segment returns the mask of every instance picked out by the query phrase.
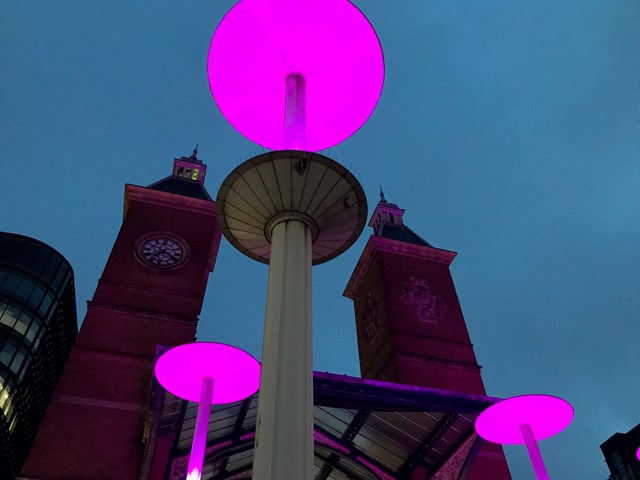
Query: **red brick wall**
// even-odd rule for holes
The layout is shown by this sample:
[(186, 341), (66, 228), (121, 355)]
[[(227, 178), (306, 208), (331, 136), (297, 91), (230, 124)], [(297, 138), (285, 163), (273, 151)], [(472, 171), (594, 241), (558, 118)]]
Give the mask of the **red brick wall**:
[[(215, 207), (213, 203), (135, 187), (127, 187), (128, 198), (126, 215), (69, 359), (23, 470), (22, 477), (43, 480), (96, 480), (100, 479), (133, 480), (138, 478), (144, 451), (143, 433), (147, 416), (149, 392), (157, 346), (172, 346), (194, 341), (208, 275), (216, 256), (220, 235), (215, 219)], [(145, 267), (134, 257), (134, 244), (142, 236), (155, 230), (175, 233), (189, 244), (190, 260), (178, 269), (162, 271)]]
[[(403, 246), (411, 255), (376, 247), (370, 240), (357, 268), (362, 275), (353, 294), (362, 377), (471, 394), (486, 394), (478, 364), (473, 349), (446, 258), (423, 247)], [(466, 480), (510, 480), (511, 476), (501, 447), (484, 443)], [(408, 292), (416, 281), (419, 285), (427, 285), (422, 292), (428, 291), (436, 303), (444, 306), (428, 314), (420, 314), (420, 294), (416, 295), (418, 300), (412, 301)], [(369, 343), (365, 334), (365, 324), (376, 324), (374, 339)], [(415, 471), (413, 478), (426, 478), (427, 473)], [(371, 307), (370, 298), (374, 298), (375, 308)]]

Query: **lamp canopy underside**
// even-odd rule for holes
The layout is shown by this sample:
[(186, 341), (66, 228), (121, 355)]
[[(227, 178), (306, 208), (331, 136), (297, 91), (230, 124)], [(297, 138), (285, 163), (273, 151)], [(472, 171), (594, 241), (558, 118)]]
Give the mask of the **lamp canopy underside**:
[(270, 229), (281, 220), (298, 219), (308, 225), (313, 235), (312, 262), (315, 266), (336, 257), (349, 248), (361, 234), (367, 220), (367, 204), (363, 189), (354, 176), (343, 166), (330, 158), (316, 153), (294, 150), (281, 150), (266, 153), (249, 159), (234, 169), (223, 182), (216, 199), (218, 223), (223, 233), (233, 246), (249, 257), (264, 263), (269, 263), (270, 253)]

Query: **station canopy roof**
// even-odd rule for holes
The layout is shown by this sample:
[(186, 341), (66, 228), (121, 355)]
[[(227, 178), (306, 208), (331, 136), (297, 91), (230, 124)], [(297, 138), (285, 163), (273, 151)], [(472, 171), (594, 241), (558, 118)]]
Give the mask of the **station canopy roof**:
[[(472, 464), (481, 442), (473, 430), (476, 415), (500, 399), (384, 382), (328, 373), (314, 372), (314, 400), (315, 480), (365, 480), (410, 478), (414, 469), (421, 469), (427, 478), (447, 478), (453, 468), (459, 470), (456, 479)], [(213, 480), (251, 478), (258, 397), (259, 392), (244, 401), (212, 407), (202, 479)], [(156, 438), (165, 435), (175, 436), (170, 454), (167, 479), (184, 479), (193, 437), (198, 404), (178, 399), (155, 384), (149, 435)], [(145, 460), (150, 463), (154, 451), (148, 447)]]

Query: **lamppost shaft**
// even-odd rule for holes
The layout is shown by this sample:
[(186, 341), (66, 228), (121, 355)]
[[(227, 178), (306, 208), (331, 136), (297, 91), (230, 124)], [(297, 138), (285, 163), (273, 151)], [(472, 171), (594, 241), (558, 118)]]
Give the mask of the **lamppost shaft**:
[(313, 395), (311, 293), (312, 233), (304, 222), (296, 219), (283, 219), (272, 227), (265, 325), (253, 471), (253, 480), (269, 480), (284, 479), (311, 480), (313, 472)]
[(550, 480), (538, 445), (530, 425), (526, 424), (521, 425), (521, 429), (530, 458), (537, 480)]
[(198, 407), (194, 435), (191, 452), (188, 465), (186, 480), (200, 480), (202, 473), (205, 449), (209, 423), (210, 412), (210, 408), (212, 400), (214, 381), (211, 377), (205, 377), (202, 382), (202, 386), (200, 400)]

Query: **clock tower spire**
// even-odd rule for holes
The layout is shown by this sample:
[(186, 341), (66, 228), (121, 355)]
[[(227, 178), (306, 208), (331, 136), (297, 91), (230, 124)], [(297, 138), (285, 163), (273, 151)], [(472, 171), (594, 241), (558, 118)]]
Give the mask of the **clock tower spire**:
[(92, 300), (88, 302), (87, 314), (22, 473), (25, 478), (44, 479), (138, 478), (144, 451), (143, 439), (150, 385), (157, 346), (169, 347), (194, 341), (208, 277), (214, 266), (221, 236), (216, 220), (215, 204), (204, 187), (206, 168), (194, 149), (192, 156), (175, 159), (171, 175), (146, 187), (125, 185), (123, 222)]
[[(354, 301), (361, 373), (366, 378), (472, 394), (486, 395), (478, 365), (449, 268), (457, 253), (432, 246), (404, 223), (404, 210), (387, 201), (381, 189), (380, 198), (369, 223), (373, 231), (343, 294)], [(468, 480), (506, 480), (511, 478), (502, 450), (499, 446), (484, 444), (478, 452)], [(410, 478), (427, 478), (418, 471)], [(428, 479), (437, 472), (428, 471)]]

